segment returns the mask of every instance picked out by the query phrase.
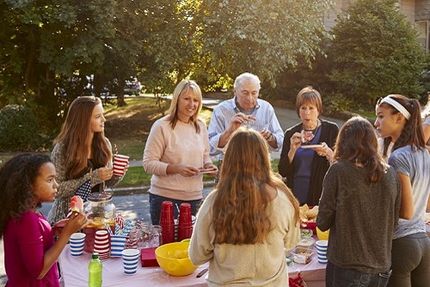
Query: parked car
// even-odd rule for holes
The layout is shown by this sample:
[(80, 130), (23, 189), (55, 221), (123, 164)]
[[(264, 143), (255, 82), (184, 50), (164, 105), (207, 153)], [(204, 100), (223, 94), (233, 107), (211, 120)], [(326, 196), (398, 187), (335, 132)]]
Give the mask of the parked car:
[(142, 87), (141, 83), (135, 78), (130, 78), (130, 79), (125, 81), (124, 93), (128, 95), (139, 95), (141, 91)]

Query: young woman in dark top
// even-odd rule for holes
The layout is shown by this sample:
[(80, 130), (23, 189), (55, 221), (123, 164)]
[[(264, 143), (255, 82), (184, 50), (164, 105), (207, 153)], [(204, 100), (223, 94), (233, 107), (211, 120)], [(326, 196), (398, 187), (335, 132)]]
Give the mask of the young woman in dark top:
[(328, 262), (326, 272), (326, 287), (360, 286), (367, 287), (381, 287), (386, 286), (390, 273), (392, 240), (394, 230), (398, 220), (400, 203), (400, 190), (395, 171), (385, 163), (378, 151), (377, 137), (373, 127), (365, 118), (355, 117), (346, 122), (341, 129), (336, 144), (334, 158), (335, 162), (329, 169), (324, 179), (322, 196), (320, 202), (317, 223), (319, 228), (324, 231), (330, 228), (330, 233), (328, 249)]

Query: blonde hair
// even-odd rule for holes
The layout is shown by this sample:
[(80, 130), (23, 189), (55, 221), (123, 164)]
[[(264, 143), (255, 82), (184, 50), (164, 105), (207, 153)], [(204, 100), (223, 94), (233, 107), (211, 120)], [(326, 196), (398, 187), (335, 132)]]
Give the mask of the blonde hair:
[(95, 168), (104, 166), (111, 160), (112, 153), (103, 132), (94, 133), (91, 144), (89, 141), (91, 134), (91, 119), (94, 108), (101, 103), (101, 99), (91, 96), (82, 96), (75, 99), (70, 106), (64, 123), (59, 134), (54, 141), (54, 143), (62, 143), (65, 156), (66, 170), (66, 179), (72, 179), (77, 178), (88, 172), (88, 150), (92, 150), (92, 160)]
[(299, 213), (299, 203), (281, 179), (274, 175), (270, 163), (269, 149), (266, 142), (259, 133), (251, 129), (239, 128), (230, 140), (222, 164), (219, 183), (216, 188), (213, 209), (213, 227), (215, 231), (215, 243), (242, 244), (252, 244), (264, 242), (267, 235), (273, 227), (267, 208), (271, 200), (268, 190), (268, 186), (284, 191), (294, 207), (295, 219), (298, 223)]
[(173, 94), (170, 106), (168, 112), (169, 116), (168, 118), (173, 129), (174, 129), (178, 120), (178, 101), (180, 96), (185, 94), (192, 93), (199, 99), (199, 105), (197, 110), (195, 114), (191, 118), (191, 124), (193, 124), (196, 130), (196, 134), (200, 132), (200, 127), (198, 121), (198, 116), (202, 108), (202, 94), (200, 88), (195, 81), (191, 80), (182, 80), (176, 87)]

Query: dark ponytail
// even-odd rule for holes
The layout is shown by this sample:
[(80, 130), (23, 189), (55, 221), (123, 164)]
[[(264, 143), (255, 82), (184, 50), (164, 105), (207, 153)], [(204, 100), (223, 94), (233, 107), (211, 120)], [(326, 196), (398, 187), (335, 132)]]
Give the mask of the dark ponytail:
[[(393, 151), (399, 148), (404, 146), (411, 145), (415, 149), (425, 148), (424, 134), (422, 129), (421, 110), (419, 102), (415, 99), (410, 99), (401, 95), (393, 95), (392, 98), (401, 104), (411, 114), (410, 118), (406, 120), (406, 124), (405, 124), (399, 137), (395, 143), (393, 147)], [(393, 107), (389, 106), (392, 110), (396, 111)]]

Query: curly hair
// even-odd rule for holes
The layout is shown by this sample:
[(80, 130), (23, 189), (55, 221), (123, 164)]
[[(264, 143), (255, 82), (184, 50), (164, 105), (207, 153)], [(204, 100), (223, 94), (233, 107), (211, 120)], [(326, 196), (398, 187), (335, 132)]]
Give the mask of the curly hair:
[(248, 244), (263, 243), (269, 231), (274, 227), (270, 221), (270, 215), (267, 209), (271, 199), (267, 190), (269, 186), (284, 191), (294, 208), (295, 219), (298, 223), (299, 206), (298, 202), (280, 178), (276, 177), (271, 169), (269, 152), (267, 144), (257, 131), (240, 128), (230, 139), (221, 168), (220, 179), (215, 191), (215, 198), (213, 206), (213, 225), (215, 233), (215, 243), (240, 244)]
[(0, 195), (2, 199), (0, 202), (0, 238), (2, 238), (5, 229), (10, 219), (18, 217), (30, 209), (35, 207), (35, 199), (33, 193), (32, 187), (39, 173), (40, 167), (46, 163), (51, 162), (49, 156), (43, 154), (33, 153), (24, 153), (15, 156), (6, 162), (0, 169)]

